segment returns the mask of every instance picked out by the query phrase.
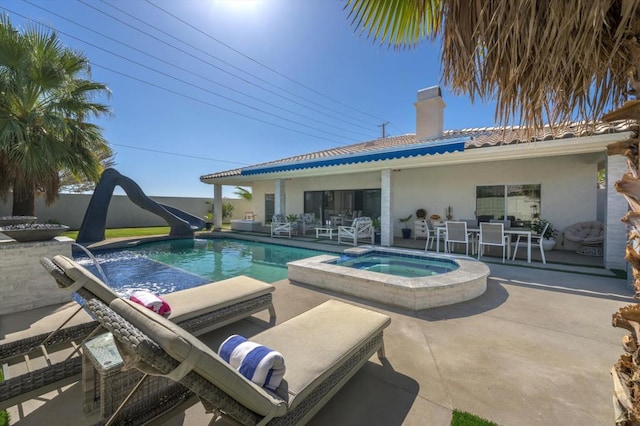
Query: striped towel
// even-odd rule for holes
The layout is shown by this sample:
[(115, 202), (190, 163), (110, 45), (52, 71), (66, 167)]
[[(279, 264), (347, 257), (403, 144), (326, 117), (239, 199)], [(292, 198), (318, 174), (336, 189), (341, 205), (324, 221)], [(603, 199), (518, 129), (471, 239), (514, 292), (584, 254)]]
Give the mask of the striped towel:
[(218, 352), (220, 356), (234, 368), (238, 370), (245, 377), (255, 383), (270, 390), (275, 391), (280, 384), (285, 373), (285, 363), (282, 354), (269, 348), (250, 341), (243, 337), (238, 335), (232, 335), (223, 342), (220, 347)]
[(171, 309), (169, 305), (165, 300), (158, 296), (150, 292), (143, 290), (135, 290), (129, 295), (129, 299), (134, 302), (142, 305), (166, 318), (168, 318), (171, 313)]

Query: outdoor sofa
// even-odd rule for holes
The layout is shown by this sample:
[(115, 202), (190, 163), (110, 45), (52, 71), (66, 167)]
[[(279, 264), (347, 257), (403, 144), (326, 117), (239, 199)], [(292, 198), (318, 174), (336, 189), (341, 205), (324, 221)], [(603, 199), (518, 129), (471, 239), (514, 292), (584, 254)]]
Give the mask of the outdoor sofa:
[[(283, 380), (274, 392), (251, 382), (192, 334), (151, 311), (124, 299), (119, 299), (107, 306), (96, 300), (89, 301), (87, 305), (101, 324), (111, 332), (127, 368), (135, 368), (151, 376), (164, 376), (184, 386), (197, 395), (207, 411), (215, 413), (213, 418), (229, 424), (283, 424), (302, 425), (309, 421), (368, 360), (376, 351), (381, 361), (384, 357), (383, 331), (390, 323), (390, 318), (386, 315), (336, 300), (330, 300), (291, 319), (250, 337), (251, 341), (279, 352), (283, 355), (286, 367)], [(120, 422), (119, 413), (115, 413), (113, 421)]]
[[(38, 357), (42, 352), (48, 360), (56, 358), (50, 365), (7, 379), (0, 384), (0, 409), (6, 408), (78, 380), (82, 368), (81, 357), (75, 356), (62, 360), (57, 357), (49, 358), (50, 352), (63, 346), (85, 339), (95, 331), (99, 324), (79, 307), (64, 309), (39, 321), (28, 329), (3, 336), (0, 346), (0, 363), (11, 362), (34, 353)], [(274, 286), (246, 276), (240, 276), (168, 294), (162, 296), (172, 308), (171, 320), (195, 335), (199, 335), (249, 316), (266, 309), (270, 314), (270, 323), (275, 325), (275, 311), (272, 301)], [(75, 292), (87, 301), (97, 299), (109, 304), (121, 298), (89, 271), (68, 257), (59, 255), (52, 258), (42, 258), (41, 263), (52, 275), (59, 287)]]

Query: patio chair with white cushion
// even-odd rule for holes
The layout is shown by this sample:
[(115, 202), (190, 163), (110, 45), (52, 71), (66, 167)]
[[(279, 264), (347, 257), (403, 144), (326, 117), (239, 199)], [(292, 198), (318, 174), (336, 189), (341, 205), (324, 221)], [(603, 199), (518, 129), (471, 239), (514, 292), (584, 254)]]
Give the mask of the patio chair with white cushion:
[(271, 237), (278, 236), (286, 236), (291, 239), (292, 226), (291, 223), (287, 221), (285, 215), (281, 214), (275, 214), (272, 219), (271, 226)]
[(359, 217), (353, 220), (352, 226), (338, 226), (338, 241), (340, 245), (346, 239), (345, 243), (357, 246), (358, 240), (370, 239), (372, 245), (374, 242), (375, 234), (372, 221), (370, 217)]
[[(465, 253), (468, 255), (469, 250), (470, 236), (467, 230), (467, 222), (447, 221), (446, 224), (445, 248), (445, 252), (452, 252), (452, 245), (457, 243), (465, 245)], [(473, 244), (472, 246), (472, 252), (473, 250)], [(470, 241), (473, 243), (473, 240)]]
[(505, 262), (505, 253), (509, 253), (507, 255), (510, 259), (510, 235), (506, 235), (504, 231), (504, 223), (490, 223), (482, 222), (480, 225), (480, 232), (478, 242), (478, 261), (484, 253), (484, 246), (495, 246), (502, 247), (503, 263)]
[(316, 218), (315, 213), (303, 213), (300, 217), (300, 228), (302, 232), (302, 235), (305, 235), (307, 232), (315, 230), (318, 227), (322, 226), (321, 221)]

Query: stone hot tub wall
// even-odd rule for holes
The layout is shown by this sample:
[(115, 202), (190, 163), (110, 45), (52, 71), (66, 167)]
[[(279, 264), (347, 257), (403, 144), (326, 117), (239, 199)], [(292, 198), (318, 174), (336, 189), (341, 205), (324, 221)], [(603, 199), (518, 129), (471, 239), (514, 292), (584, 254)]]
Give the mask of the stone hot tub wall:
[(39, 263), (40, 258), (44, 256), (51, 257), (59, 254), (71, 257), (71, 245), (73, 241), (66, 237), (58, 237), (48, 241), (20, 243), (6, 240), (0, 241), (0, 315), (24, 311), (44, 306), (66, 302), (71, 300), (71, 293), (65, 290), (60, 290), (51, 276)]

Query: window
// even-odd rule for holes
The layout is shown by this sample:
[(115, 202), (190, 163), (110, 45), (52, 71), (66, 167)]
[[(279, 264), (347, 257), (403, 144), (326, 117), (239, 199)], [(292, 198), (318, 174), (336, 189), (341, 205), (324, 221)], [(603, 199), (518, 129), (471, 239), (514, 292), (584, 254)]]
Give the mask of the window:
[(532, 220), (540, 216), (541, 198), (541, 184), (524, 184), (522, 185), (502, 185), (480, 186), (476, 186), (476, 216), (480, 222), (487, 222), (494, 219), (501, 220), (511, 220), (511, 227), (529, 227)]
[(275, 213), (275, 194), (265, 194), (265, 222), (270, 223), (272, 220), (273, 216)]

